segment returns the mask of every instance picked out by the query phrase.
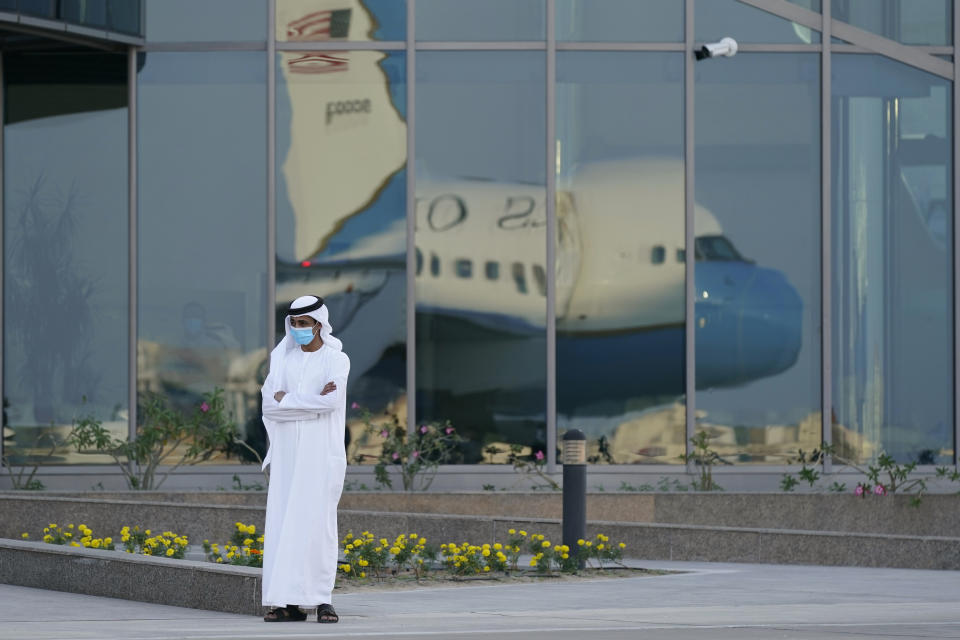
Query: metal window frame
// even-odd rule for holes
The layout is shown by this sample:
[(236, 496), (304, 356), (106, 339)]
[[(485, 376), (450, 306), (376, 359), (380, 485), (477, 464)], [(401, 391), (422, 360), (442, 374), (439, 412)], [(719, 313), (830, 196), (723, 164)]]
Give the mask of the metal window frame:
[[(821, 72), (821, 226), (820, 250), (821, 308), (821, 441), (828, 446), (832, 443), (832, 417), (833, 413), (832, 382), (832, 154), (832, 20), (824, 20), (822, 33)], [(824, 473), (832, 474), (832, 457), (826, 456), (823, 461)], [(822, 0), (822, 10), (825, 16), (831, 15), (831, 0)]]
[(416, 56), (415, 37), (415, 8), (416, 0), (407, 0), (406, 17), (407, 21), (406, 46), (406, 115), (407, 119), (406, 180), (406, 295), (405, 303), (406, 321), (406, 392), (408, 433), (414, 433), (416, 426), (416, 241), (416, 183), (415, 179), (416, 137)]
[(696, 382), (695, 335), (695, 297), (696, 293), (695, 274), (695, 117), (694, 19), (695, 5), (694, 0), (685, 0), (685, 20), (684, 24), (685, 44), (684, 79), (684, 235), (685, 261), (685, 315), (684, 319), (685, 335), (684, 346), (685, 370), (685, 448), (687, 473), (695, 473), (692, 456), (692, 441), (696, 427)]
[(556, 49), (555, 0), (547, 0), (546, 11), (546, 92), (545, 179), (546, 225), (545, 229), (546, 257), (545, 263), (551, 268), (547, 271), (545, 308), (546, 354), (546, 407), (545, 415), (546, 419), (547, 473), (555, 473), (558, 467), (556, 458), (557, 440), (557, 422), (556, 409), (557, 387), (556, 324), (556, 128)]
[[(953, 194), (953, 214), (951, 218), (953, 226), (953, 275), (952, 282), (953, 308), (953, 357), (953, 400), (954, 438), (953, 447), (954, 451), (953, 462), (955, 469), (960, 465), (960, 296), (958, 296), (958, 283), (960, 283), (960, 258), (957, 253), (960, 248), (960, 227), (957, 223), (957, 213), (960, 209), (960, 139), (957, 134), (960, 129), (960, 75), (960, 68), (955, 59), (951, 110), (953, 114), (952, 128)], [(957, 1), (953, 3), (953, 45), (955, 49), (960, 38), (960, 13)]]
[(128, 440), (135, 440), (138, 421), (138, 313), (139, 265), (138, 238), (138, 118), (137, 47), (131, 46), (127, 50), (128, 114), (128, 271), (128, 404)]
[(276, 45), (275, 12), (276, 0), (267, 0), (267, 45), (265, 54), (267, 69), (267, 100), (266, 121), (267, 133), (266, 206), (266, 299), (265, 345), (269, 354), (275, 340), (276, 326), (276, 111)]

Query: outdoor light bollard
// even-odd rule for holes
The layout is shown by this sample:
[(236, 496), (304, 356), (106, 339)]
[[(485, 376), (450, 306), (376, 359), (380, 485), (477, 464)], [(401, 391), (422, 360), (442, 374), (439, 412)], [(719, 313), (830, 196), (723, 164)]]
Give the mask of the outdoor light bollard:
[(586, 537), (586, 442), (584, 433), (576, 429), (565, 432), (562, 441), (563, 489), (562, 526), (562, 542), (573, 551), (578, 549), (577, 541)]

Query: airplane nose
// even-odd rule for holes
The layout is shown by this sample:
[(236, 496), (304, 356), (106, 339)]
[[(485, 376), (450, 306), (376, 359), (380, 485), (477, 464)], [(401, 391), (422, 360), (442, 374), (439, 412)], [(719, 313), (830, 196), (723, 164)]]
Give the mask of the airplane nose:
[(741, 360), (747, 368), (755, 368), (754, 375), (771, 376), (786, 370), (797, 361), (801, 344), (802, 326), (802, 299), (779, 270), (757, 269), (755, 276), (746, 288), (740, 302), (740, 328), (743, 339)]
[(714, 264), (697, 265), (698, 297), (696, 305), (696, 370), (697, 388), (734, 386), (783, 372), (796, 362), (801, 345), (802, 299), (780, 271), (743, 264)]

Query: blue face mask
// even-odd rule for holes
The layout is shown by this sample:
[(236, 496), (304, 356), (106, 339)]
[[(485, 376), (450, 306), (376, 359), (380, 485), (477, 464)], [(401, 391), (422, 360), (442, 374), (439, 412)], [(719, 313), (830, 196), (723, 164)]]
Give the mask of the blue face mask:
[(298, 345), (308, 345), (314, 338), (314, 331), (312, 327), (308, 328), (291, 328), (291, 332)]

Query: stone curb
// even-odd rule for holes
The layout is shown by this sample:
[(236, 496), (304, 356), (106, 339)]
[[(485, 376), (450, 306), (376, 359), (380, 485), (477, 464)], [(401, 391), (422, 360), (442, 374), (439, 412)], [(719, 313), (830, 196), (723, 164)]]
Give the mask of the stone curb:
[(231, 613), (261, 615), (261, 569), (218, 565), (213, 563), (142, 556), (116, 551), (94, 550), (26, 541), (0, 539), (0, 583), (20, 586)]
[[(696, 525), (924, 536), (951, 536), (960, 530), (960, 496), (953, 494), (927, 494), (918, 508), (910, 506), (910, 495), (861, 498), (848, 494), (758, 493), (698, 493), (694, 492), (622, 493), (588, 493), (587, 507), (589, 520)], [(348, 491), (341, 497), (340, 510), (380, 511), (499, 517), (561, 518), (561, 495), (557, 492), (419, 492), (415, 493)], [(7, 508), (5, 499), (70, 499), (181, 505), (198, 504), (254, 508), (266, 506), (266, 492), (236, 491), (206, 492), (45, 492), (40, 493), (0, 492), (0, 513)]]

